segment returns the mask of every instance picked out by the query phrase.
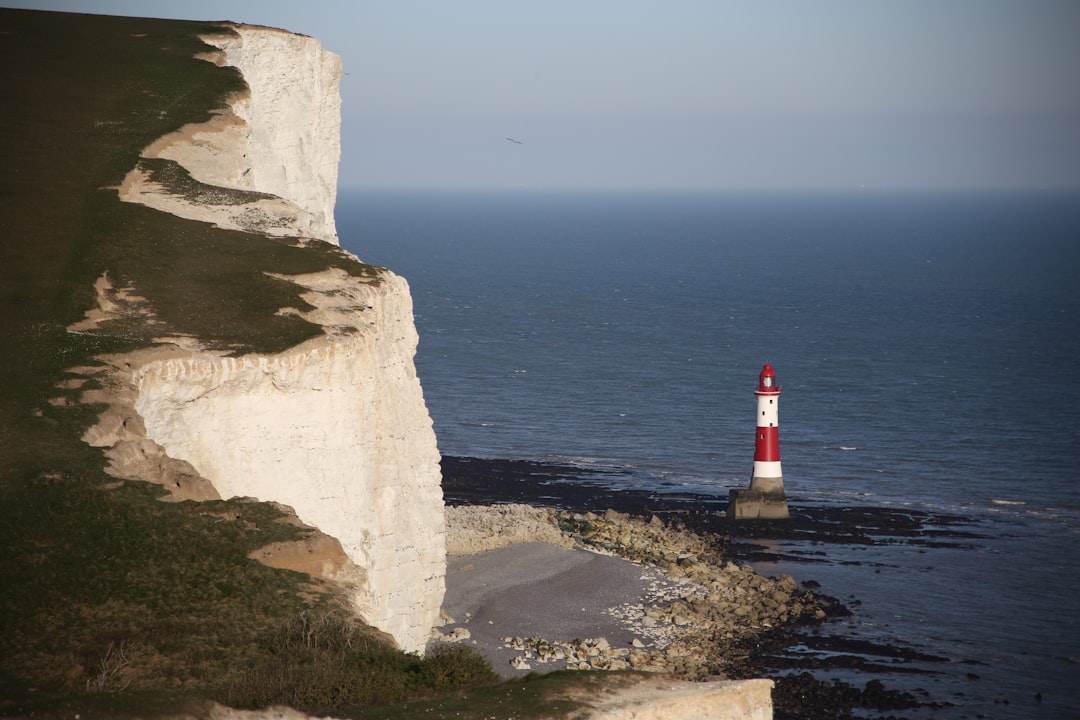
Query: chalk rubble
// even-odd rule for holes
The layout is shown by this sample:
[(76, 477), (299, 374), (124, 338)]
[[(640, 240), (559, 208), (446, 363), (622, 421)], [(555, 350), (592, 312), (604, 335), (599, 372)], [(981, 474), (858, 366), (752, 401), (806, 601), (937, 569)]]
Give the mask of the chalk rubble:
[[(739, 647), (777, 626), (819, 623), (826, 615), (814, 594), (800, 589), (792, 577), (784, 574), (771, 579), (757, 574), (751, 566), (734, 564), (715, 549), (707, 538), (669, 526), (655, 516), (648, 521), (611, 510), (603, 514), (576, 513), (519, 505), (447, 507), (449, 551), (464, 555), (500, 546), (487, 540), (502, 535), (512, 543), (538, 541), (617, 555), (662, 572), (666, 580), (652, 582), (643, 602), (608, 608), (606, 613), (616, 618), (637, 641), (625, 646), (614, 646), (604, 637), (579, 639), (509, 636), (502, 638), (503, 646), (522, 653), (515, 658), (535, 669), (624, 670), (629, 669), (670, 674), (697, 682), (725, 675), (744, 655)], [(434, 639), (453, 642), (458, 639), (436, 630)], [(475, 545), (463, 540), (474, 535)], [(445, 618), (444, 627), (455, 623)]]

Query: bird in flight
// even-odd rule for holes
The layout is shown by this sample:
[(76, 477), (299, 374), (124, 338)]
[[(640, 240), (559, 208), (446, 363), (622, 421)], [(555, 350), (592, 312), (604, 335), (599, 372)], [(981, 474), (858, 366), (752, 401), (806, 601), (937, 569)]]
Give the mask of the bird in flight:
[(522, 142), (515, 139), (514, 138), (506, 137), (506, 139), (513, 143), (518, 144), (523, 144)]

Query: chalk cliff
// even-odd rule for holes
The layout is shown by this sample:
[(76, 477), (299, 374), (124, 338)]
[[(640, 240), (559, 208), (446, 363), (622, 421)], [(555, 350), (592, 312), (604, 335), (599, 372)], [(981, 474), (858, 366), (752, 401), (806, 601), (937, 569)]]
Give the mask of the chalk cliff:
[[(381, 268), (353, 275), (339, 269), (298, 276), (274, 275), (304, 287), (303, 299), (315, 310), (280, 309), (323, 326), (323, 335), (279, 354), (232, 356), (202, 348), (197, 341), (175, 339), (127, 356), (105, 358), (114, 369), (111, 407), (84, 439), (107, 449), (116, 476), (158, 480), (185, 498), (248, 496), (292, 506), (300, 520), (337, 539), (351, 563), (347, 572), (336, 562), (327, 574), (350, 585), (354, 604), (369, 623), (391, 634), (404, 650), (422, 651), (443, 600), (445, 567), (445, 520), (436, 440), (413, 363), (417, 341), (408, 286), (403, 279)], [(269, 28), (236, 26), (235, 33), (203, 38), (219, 49), (202, 58), (238, 68), (250, 88), (206, 124), (185, 127), (147, 147), (143, 158), (174, 161), (204, 188), (198, 193), (184, 192), (156, 180), (147, 162), (132, 170), (119, 190), (122, 199), (225, 228), (338, 243), (333, 220), (338, 157), (340, 61), (313, 39)], [(88, 323), (108, 319), (105, 301)], [(108, 279), (103, 277), (98, 299), (108, 296)]]
[(186, 126), (163, 137), (144, 150), (143, 158), (172, 160), (187, 170), (195, 181), (219, 189), (217, 193), (183, 194), (167, 191), (144, 162), (128, 174), (120, 190), (121, 198), (187, 218), (208, 221), (224, 228), (253, 231), (278, 236), (304, 236), (337, 244), (334, 214), (340, 145), (340, 58), (323, 50), (316, 39), (272, 28), (241, 25), (232, 27), (236, 33), (205, 35), (202, 40), (219, 49), (202, 54), (201, 58), (218, 65), (238, 67), (250, 90), (232, 97), (228, 108), (222, 108), (210, 122)]

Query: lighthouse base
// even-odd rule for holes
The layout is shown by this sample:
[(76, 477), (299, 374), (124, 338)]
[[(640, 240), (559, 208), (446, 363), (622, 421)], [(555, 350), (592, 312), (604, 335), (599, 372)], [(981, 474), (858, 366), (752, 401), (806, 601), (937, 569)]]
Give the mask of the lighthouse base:
[(772, 519), (786, 519), (790, 517), (782, 478), (765, 478), (753, 477), (749, 489), (730, 489), (727, 517), (734, 520)]

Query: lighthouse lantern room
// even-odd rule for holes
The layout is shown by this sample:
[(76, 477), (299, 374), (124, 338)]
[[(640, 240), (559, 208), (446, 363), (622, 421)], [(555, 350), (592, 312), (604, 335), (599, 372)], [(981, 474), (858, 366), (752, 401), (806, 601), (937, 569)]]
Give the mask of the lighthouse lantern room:
[(728, 517), (734, 519), (779, 519), (789, 517), (782, 475), (779, 445), (779, 398), (782, 390), (776, 381), (775, 372), (770, 363), (766, 363), (759, 375), (759, 379), (755, 394), (757, 402), (755, 448), (752, 476), (749, 490), (736, 489), (729, 492)]

